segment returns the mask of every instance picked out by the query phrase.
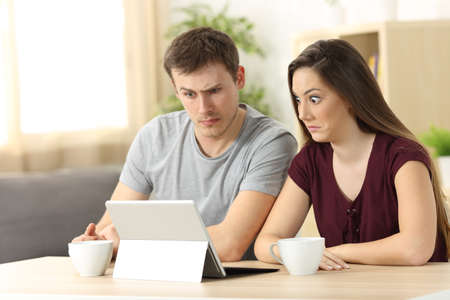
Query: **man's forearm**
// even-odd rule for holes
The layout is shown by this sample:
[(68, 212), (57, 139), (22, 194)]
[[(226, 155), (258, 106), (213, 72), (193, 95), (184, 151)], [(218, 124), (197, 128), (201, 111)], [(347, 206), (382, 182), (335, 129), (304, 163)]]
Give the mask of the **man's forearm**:
[[(112, 195), (111, 196), (111, 200), (144, 200), (148, 199), (148, 195), (143, 194), (135, 191), (128, 187), (124, 184), (120, 182), (119, 182), (116, 187)], [(96, 226), (96, 230), (97, 234), (106, 227), (111, 224), (112, 224), (112, 221), (107, 211), (106, 210), (104, 214)]]
[(235, 239), (234, 239), (232, 234), (226, 233), (221, 224), (218, 224), (207, 227), (208, 232), (211, 238), (213, 244), (221, 261), (239, 261), (247, 248), (242, 247), (241, 243)]
[(97, 234), (106, 227), (111, 224), (112, 224), (112, 221), (107, 211), (105, 211), (104, 215), (102, 217), (98, 223), (97, 222), (96, 228), (96, 232)]

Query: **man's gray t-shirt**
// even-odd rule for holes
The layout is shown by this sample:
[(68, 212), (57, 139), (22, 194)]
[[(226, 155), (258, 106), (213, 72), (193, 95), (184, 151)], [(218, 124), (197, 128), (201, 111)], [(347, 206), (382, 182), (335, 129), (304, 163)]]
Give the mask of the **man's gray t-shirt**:
[(194, 200), (204, 222), (206, 226), (218, 224), (224, 219), (231, 204), (240, 191), (251, 190), (277, 196), (286, 177), (288, 167), (297, 150), (297, 144), (295, 138), (277, 122), (267, 117), (250, 107), (241, 104), (242, 108), (246, 109), (246, 117), (237, 139), (222, 155), (213, 158), (207, 157), (200, 150), (194, 134), (194, 125), (185, 111), (174, 112), (154, 118), (140, 130), (129, 150), (128, 156), (120, 177), (120, 181), (131, 189), (144, 194), (149, 194), (151, 199), (166, 200)]

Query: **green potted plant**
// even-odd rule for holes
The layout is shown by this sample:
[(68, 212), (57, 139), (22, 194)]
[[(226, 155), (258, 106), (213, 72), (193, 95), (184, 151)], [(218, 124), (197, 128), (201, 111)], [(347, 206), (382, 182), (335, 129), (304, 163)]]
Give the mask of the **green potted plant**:
[(438, 128), (432, 125), (429, 130), (421, 136), (421, 140), (425, 145), (430, 147), (434, 149), (433, 156), (437, 158), (439, 168), (441, 176), (442, 183), (445, 188), (450, 188), (450, 131), (443, 128)]
[[(171, 39), (183, 32), (197, 27), (206, 26), (219, 30), (228, 34), (234, 41), (237, 47), (246, 53), (252, 55), (257, 55), (264, 58), (264, 52), (255, 39), (253, 32), (254, 25), (245, 17), (232, 17), (228, 15), (228, 3), (216, 14), (209, 5), (203, 4), (195, 4), (188, 7), (180, 8), (176, 10), (184, 15), (183, 20), (170, 26), (166, 35), (166, 37)], [(239, 91), (240, 101), (249, 105), (262, 113), (271, 116), (270, 108), (263, 100), (265, 93), (264, 88), (255, 84), (247, 84), (245, 88)], [(175, 95), (170, 95), (160, 106), (162, 113), (166, 113), (183, 109), (182, 105)]]

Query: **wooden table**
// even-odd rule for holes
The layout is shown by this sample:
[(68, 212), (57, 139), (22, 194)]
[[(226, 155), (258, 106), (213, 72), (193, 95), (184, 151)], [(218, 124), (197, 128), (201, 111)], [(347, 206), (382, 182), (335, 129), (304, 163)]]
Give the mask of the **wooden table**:
[[(112, 279), (112, 267), (107, 270), (106, 276), (96, 277), (79, 277), (72, 265), (69, 257), (44, 257), (0, 265), (0, 299), (18, 299), (23, 297), (34, 296), (40, 299), (86, 299), (95, 296), (94, 298), (108, 298), (108, 296), (123, 296), (125, 300), (136, 296), (145, 297), (138, 299), (173, 298), (289, 298), (316, 299), (406, 299), (447, 290), (450, 290), (450, 263), (432, 263), (419, 267), (400, 267), (351, 265), (351, 270), (339, 271), (320, 271), (313, 275), (303, 276), (290, 276), (282, 266), (279, 272), (272, 273), (234, 276), (224, 279), (204, 279), (202, 283), (190, 283)], [(264, 265), (263, 263), (246, 261), (227, 265), (243, 265), (247, 266)], [(450, 295), (450, 291), (446, 291), (446, 295)]]

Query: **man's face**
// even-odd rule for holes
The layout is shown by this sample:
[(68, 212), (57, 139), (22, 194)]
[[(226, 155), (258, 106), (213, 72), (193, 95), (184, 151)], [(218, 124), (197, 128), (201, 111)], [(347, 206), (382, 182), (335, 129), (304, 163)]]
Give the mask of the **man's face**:
[(238, 109), (239, 98), (238, 90), (244, 87), (245, 80), (244, 69), (240, 66), (237, 75), (237, 79), (235, 82), (223, 64), (219, 63), (211, 63), (189, 74), (182, 74), (176, 69), (172, 69), (172, 77), (177, 96), (181, 101), (190, 118), (194, 122), (196, 137), (220, 138), (226, 133), (235, 119)]

